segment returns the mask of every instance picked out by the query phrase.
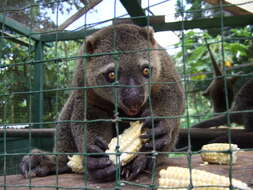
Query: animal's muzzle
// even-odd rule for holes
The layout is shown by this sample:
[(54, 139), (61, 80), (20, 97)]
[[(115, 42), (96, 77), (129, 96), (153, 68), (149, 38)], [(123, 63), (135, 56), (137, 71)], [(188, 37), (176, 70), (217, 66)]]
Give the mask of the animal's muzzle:
[(127, 114), (132, 116), (133, 115), (137, 115), (140, 111), (142, 104), (143, 106), (144, 97), (143, 88), (141, 87), (132, 87), (130, 88), (123, 88), (121, 91), (121, 100), (123, 105), (123, 109), (126, 113)]

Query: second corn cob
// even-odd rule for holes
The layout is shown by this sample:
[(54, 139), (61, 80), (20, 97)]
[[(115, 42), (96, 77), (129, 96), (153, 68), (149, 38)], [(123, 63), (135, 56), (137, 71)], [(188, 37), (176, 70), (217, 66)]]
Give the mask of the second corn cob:
[[(228, 177), (223, 176), (204, 171), (195, 169), (191, 169), (191, 177), (192, 181), (193, 189), (202, 190), (227, 190), (229, 189), (230, 181)], [(166, 188), (166, 187), (170, 189), (170, 190), (174, 190), (178, 189), (183, 190), (187, 189), (190, 184), (190, 170), (187, 168), (177, 167), (173, 167), (171, 166), (166, 169), (164, 169), (160, 170), (159, 186), (164, 188), (157, 189), (160, 190)], [(247, 184), (242, 182), (242, 181), (236, 179), (232, 179), (232, 183), (234, 187), (242, 189), (250, 189)], [(201, 187), (196, 187), (198, 186), (203, 186)]]
[[(232, 155), (232, 163), (235, 163), (237, 158), (237, 156), (236, 155), (239, 150), (238, 146), (235, 144), (231, 144), (231, 145), (227, 143), (211, 143), (213, 144), (209, 144), (202, 146), (201, 151), (202, 151), (200, 155), (201, 155), (201, 157), (204, 162), (222, 164), (230, 164), (230, 154), (227, 152), (218, 152), (221, 151), (229, 151), (231, 146)], [(208, 152), (209, 151), (211, 152)]]

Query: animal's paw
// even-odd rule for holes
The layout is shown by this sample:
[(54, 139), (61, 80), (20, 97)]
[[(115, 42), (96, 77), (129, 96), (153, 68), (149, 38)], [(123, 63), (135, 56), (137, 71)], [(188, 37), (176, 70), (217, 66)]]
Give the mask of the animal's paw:
[[(154, 149), (159, 151), (163, 149), (169, 142), (168, 135), (168, 126), (166, 126), (166, 123), (164, 119), (154, 119), (152, 122), (152, 119), (146, 119), (143, 125), (143, 128), (147, 128), (147, 130), (145, 134), (140, 137), (148, 140), (147, 141), (143, 146), (143, 150), (145, 151), (149, 151), (154, 150)], [(154, 137), (154, 142), (153, 140)]]
[(114, 163), (110, 160), (108, 155), (106, 155), (104, 151), (109, 148), (108, 147), (107, 144), (101, 137), (97, 137), (95, 140), (95, 144), (93, 145), (89, 145), (88, 148), (88, 152), (91, 153), (100, 153), (96, 155), (95, 154), (93, 155), (88, 156), (87, 162), (87, 166), (89, 174), (94, 180), (102, 182), (111, 181), (115, 179), (115, 173), (116, 169)]
[(143, 171), (144, 170), (146, 169), (147, 165), (147, 159), (146, 155), (137, 155), (137, 157), (132, 161), (122, 168), (121, 175), (123, 177), (128, 180), (132, 180), (139, 176)]
[(40, 155), (46, 152), (41, 151), (37, 149), (33, 149), (35, 150), (32, 150), (32, 155), (28, 156), (28, 155), (23, 157), (22, 160), (19, 165), (21, 173), (25, 178), (34, 177), (41, 177), (49, 175), (50, 171), (51, 173), (54, 167), (55, 169), (55, 167), (50, 158), (50, 156), (46, 155)]

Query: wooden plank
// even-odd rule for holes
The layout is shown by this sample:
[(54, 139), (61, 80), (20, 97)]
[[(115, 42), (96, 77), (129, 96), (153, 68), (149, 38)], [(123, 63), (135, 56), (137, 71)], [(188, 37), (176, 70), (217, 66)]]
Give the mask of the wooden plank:
[(89, 29), (89, 30), (71, 31), (55, 31), (45, 34), (41, 34), (40, 36), (40, 40), (44, 42), (64, 41), (69, 40), (76, 40), (81, 39), (81, 40), (85, 39), (85, 37), (91, 34), (96, 31), (98, 30), (96, 29)]
[[(151, 16), (147, 17), (149, 20), (149, 24), (151, 25), (156, 24), (160, 24), (165, 23), (165, 16), (163, 15), (159, 15), (161, 16)], [(134, 22), (133, 23), (134, 18), (117, 18), (113, 20), (113, 24), (133, 24)]]
[[(167, 23), (161, 22), (164, 16), (157, 16), (159, 17), (154, 17), (154, 20), (150, 24), (154, 28), (156, 32), (163, 31), (175, 31), (199, 28), (199, 29), (220, 28), (221, 26), (221, 18), (219, 17), (213, 18), (193, 19), (195, 20), (172, 22)], [(47, 34), (41, 34), (40, 36), (40, 40), (44, 42), (62, 41), (69, 40), (74, 40), (83, 39), (87, 36), (92, 34), (94, 32), (98, 30), (96, 29), (87, 29), (89, 30), (71, 31), (54, 31)], [(239, 16), (234, 16), (224, 17), (223, 22), (224, 20), (224, 26), (236, 27), (240, 27), (253, 24), (253, 15), (243, 15)], [(153, 18), (151, 17), (150, 17), (152, 21)]]
[[(30, 133), (36, 137), (37, 136), (54, 136), (55, 130), (55, 128), (51, 128), (33, 129), (27, 129), (29, 128), (21, 129), (14, 129), (8, 128), (6, 129), (0, 128), (0, 137), (4, 136), (4, 133), (6, 133), (6, 136), (9, 137), (28, 137)], [(195, 128), (190, 130), (191, 136), (194, 138), (209, 138), (211, 139), (215, 137), (227, 134), (227, 129), (205, 129)], [(253, 132), (245, 132), (244, 130), (240, 129), (231, 129), (231, 133), (234, 134), (244, 133), (253, 134)], [(188, 129), (180, 129), (180, 136), (183, 138), (187, 138), (188, 133)]]
[[(201, 149), (202, 146), (209, 143), (216, 142), (230, 142), (229, 139), (229, 133), (228, 129), (201, 129), (195, 128), (190, 130), (191, 149), (196, 151)], [(247, 132), (241, 129), (231, 129), (231, 142), (238, 145), (241, 148), (245, 149), (249, 148), (253, 148), (253, 140), (252, 142), (253, 136), (253, 132)], [(188, 129), (181, 129), (177, 144), (177, 148), (180, 149), (184, 147), (188, 147), (189, 146), (188, 135)]]
[(243, 10), (247, 11), (249, 13), (253, 14), (253, 4), (252, 0), (239, 0), (241, 1), (235, 0), (226, 0), (227, 2), (240, 8)]
[[(45, 177), (37, 177), (31, 179), (31, 185), (33, 190), (55, 190), (58, 185), (58, 189), (67, 189), (84, 188), (86, 187), (96, 189), (115, 189), (116, 186), (114, 182), (110, 183), (97, 183), (91, 180), (89, 180), (86, 186), (84, 182), (84, 176), (80, 174), (63, 174), (58, 176), (58, 178), (54, 175), (49, 176)], [(253, 168), (252, 164), (253, 156), (253, 152), (239, 152), (238, 155), (237, 163), (233, 165), (232, 170), (232, 177), (238, 179), (246, 183), (251, 186), (253, 185), (252, 181), (253, 177)], [(0, 176), (0, 187), (7, 187), (8, 190), (29, 190), (29, 179), (25, 179), (20, 175), (11, 175), (9, 176)], [(192, 158), (192, 168), (199, 169), (211, 172), (220, 175), (229, 176), (229, 166), (225, 165), (214, 165), (216, 164), (208, 165), (204, 165), (199, 155), (193, 155)], [(147, 189), (151, 184), (151, 173), (146, 173), (141, 176), (137, 179), (133, 181), (127, 183), (120, 183), (121, 189), (126, 190), (130, 190)], [(165, 163), (160, 166), (157, 171), (168, 166), (175, 166), (188, 167), (188, 158), (185, 156), (181, 156), (183, 157), (171, 158)], [(129, 185), (129, 183), (141, 184), (145, 187), (141, 187), (134, 185)], [(157, 184), (157, 179), (155, 183)], [(55, 180), (58, 179), (58, 182)]]
[[(233, 14), (234, 15), (243, 15), (252, 14), (252, 12), (250, 12), (242, 8), (242, 6), (237, 6), (232, 4), (227, 0), (228, 1), (224, 1), (223, 6), (224, 6), (223, 9)], [(220, 5), (220, 0), (205, 0), (207, 3), (218, 6)], [(238, 0), (237, 3), (240, 3)]]
[[(155, 31), (173, 31), (193, 29), (199, 28), (200, 29), (219, 28), (221, 28), (221, 19), (220, 17), (217, 17), (213, 18), (206, 18), (190, 20), (183, 21), (173, 22), (158, 24), (153, 24), (152, 26), (154, 27)], [(223, 26), (238, 27), (240, 27), (253, 24), (253, 14), (251, 15), (229, 16), (223, 18)]]
[[(199, 139), (203, 138), (207, 138), (211, 139), (216, 137), (218, 136), (227, 135), (228, 133), (229, 128), (223, 128), (225, 129), (219, 128), (205, 129), (197, 128), (193, 128), (191, 129), (190, 130), (190, 135), (194, 138), (199, 138)], [(241, 129), (236, 129), (236, 127), (232, 129), (231, 130), (231, 134), (243, 134), (247, 133), (248, 134), (252, 134), (253, 136), (253, 132), (246, 132), (245, 130)], [(183, 138), (187, 138), (189, 131), (188, 129), (180, 129), (180, 136)]]
[(55, 132), (55, 128), (49, 128), (33, 129), (10, 129), (6, 128), (8, 129), (0, 129), (0, 137), (3, 137), (5, 133), (6, 135), (6, 137), (29, 137), (30, 132), (32, 136), (33, 137), (53, 137)]
[(66, 28), (78, 19), (83, 15), (89, 11), (89, 10), (93, 8), (98, 4), (103, 1), (101, 0), (94, 0), (90, 2), (87, 5), (79, 10), (73, 15), (70, 17), (63, 23), (57, 28), (60, 30), (64, 30)]

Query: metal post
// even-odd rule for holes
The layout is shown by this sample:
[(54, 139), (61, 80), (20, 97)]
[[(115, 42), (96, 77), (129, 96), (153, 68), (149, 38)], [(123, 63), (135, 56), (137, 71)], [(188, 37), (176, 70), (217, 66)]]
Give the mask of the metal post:
[[(42, 62), (36, 62), (38, 61), (42, 61), (43, 59), (43, 49), (44, 43), (41, 41), (37, 41), (35, 44), (35, 56), (34, 71), (32, 87), (34, 89), (32, 89), (35, 93), (32, 94), (32, 122), (35, 123), (34, 127), (37, 128), (42, 128), (43, 126), (42, 121), (43, 123), (43, 91), (42, 93), (44, 82), (44, 66)], [(32, 139), (32, 146), (39, 147), (43, 146), (42, 145), (42, 142), (41, 138), (34, 138), (36, 139)]]
[(33, 78), (34, 80), (32, 86), (33, 84), (33, 88), (32, 90), (36, 92), (34, 94), (33, 92), (32, 105), (32, 122), (36, 123), (38, 123), (33, 126), (36, 128), (42, 128), (43, 114), (43, 91), (42, 93), (44, 82), (44, 67), (43, 63), (36, 61), (42, 61), (43, 59), (43, 49), (44, 43), (40, 41), (37, 41), (35, 45), (35, 56), (34, 73)]

